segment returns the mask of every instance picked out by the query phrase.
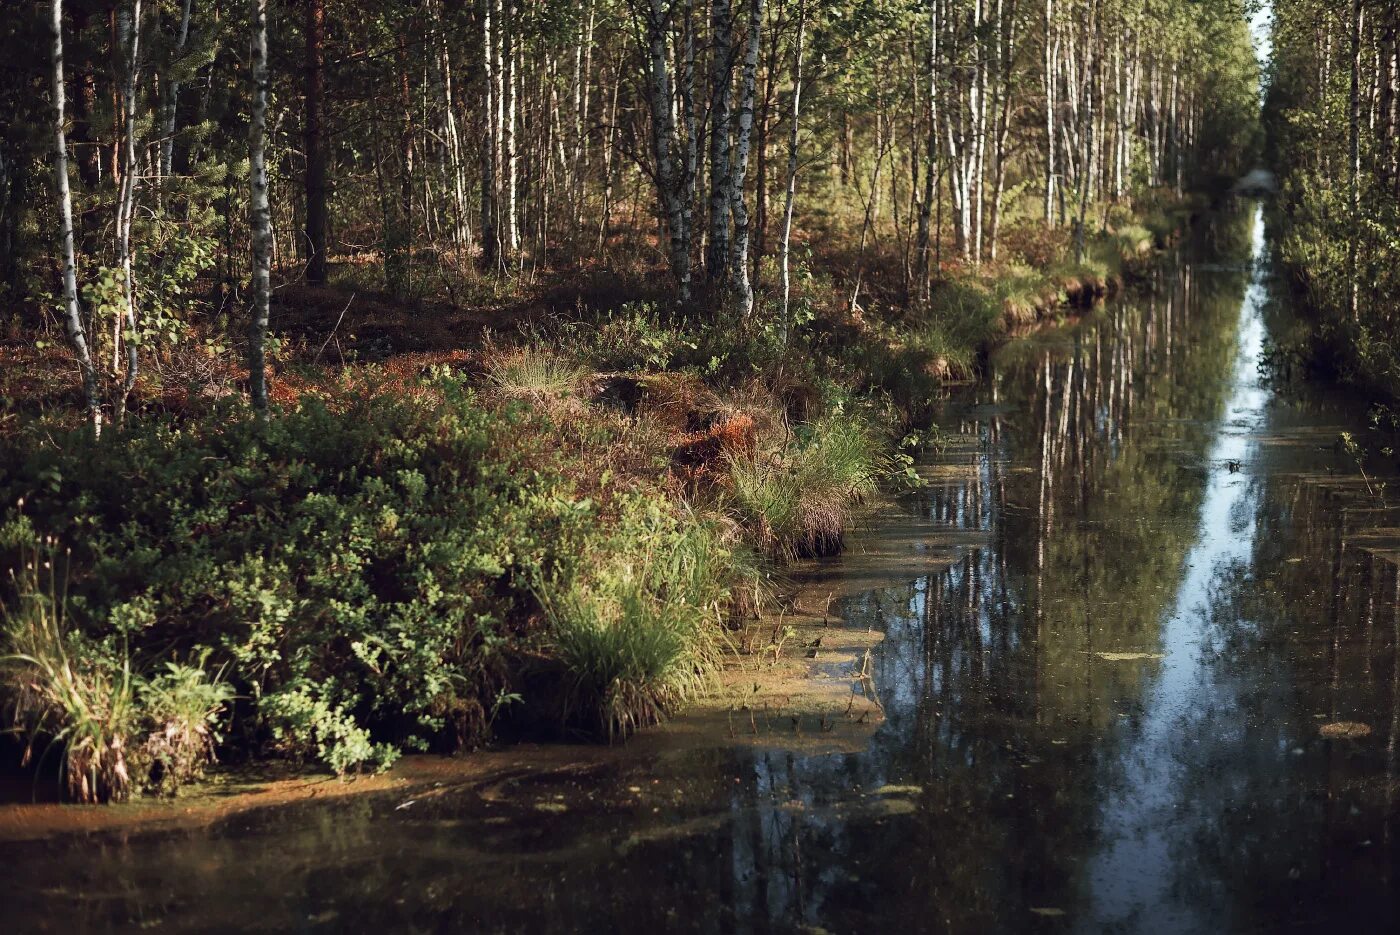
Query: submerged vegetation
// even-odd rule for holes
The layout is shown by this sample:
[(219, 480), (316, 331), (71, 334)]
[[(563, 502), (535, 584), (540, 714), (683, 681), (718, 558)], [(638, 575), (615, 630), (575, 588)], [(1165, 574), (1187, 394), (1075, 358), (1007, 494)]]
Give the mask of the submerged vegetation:
[(341, 772), (383, 769), (406, 751), (456, 751), (536, 730), (615, 739), (661, 719), (704, 690), (731, 649), (727, 627), (780, 599), (783, 563), (838, 553), (858, 507), (913, 475), (899, 438), (918, 443), (944, 385), (973, 378), (991, 346), (1123, 286), (1207, 203), (1201, 194), (1248, 166), (1254, 149), (1255, 71), (1241, 2), (979, 4), (975, 3), (650, 2), (411, 4), (250, 1), (230, 8), (167, 0), (109, 6), (53, 0), (0, 23), (14, 78), (0, 90), (0, 562), (16, 571), (0, 588), (0, 702), (25, 758), (52, 751), (75, 800), (175, 791), (218, 759), (281, 757)]

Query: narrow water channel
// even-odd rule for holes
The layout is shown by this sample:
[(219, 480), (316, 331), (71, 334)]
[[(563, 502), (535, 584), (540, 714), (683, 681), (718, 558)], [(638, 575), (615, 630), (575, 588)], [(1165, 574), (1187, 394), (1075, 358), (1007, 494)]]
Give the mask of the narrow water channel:
[[(884, 632), (871, 664), (884, 718), (855, 752), (814, 752), (798, 745), (648, 744), (603, 766), (436, 793), (410, 805), (390, 795), (267, 809), (190, 830), (72, 836), (0, 846), (0, 918), (14, 931), (143, 926), (161, 930), (660, 931), (1244, 932), (1317, 929), (1394, 930), (1400, 851), (1400, 589), (1395, 512), (1334, 441), (1361, 418), (1356, 406), (1267, 383), (1258, 364), (1285, 316), (1271, 299), (1264, 226), (1258, 214), (1222, 219), (1148, 288), (1108, 304), (1081, 323), (1011, 344), (993, 359), (987, 380), (950, 401), (941, 423), (955, 441), (928, 466), (931, 485), (907, 501), (935, 546), (941, 529), (964, 544), (917, 576), (840, 598), (832, 610), (850, 626)], [(857, 556), (821, 571), (837, 583)]]

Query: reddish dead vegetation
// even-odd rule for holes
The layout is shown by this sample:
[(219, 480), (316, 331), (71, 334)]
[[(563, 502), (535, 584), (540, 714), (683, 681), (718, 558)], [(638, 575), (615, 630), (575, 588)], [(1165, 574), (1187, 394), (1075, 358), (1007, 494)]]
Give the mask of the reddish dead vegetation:
[(458, 371), (474, 370), (479, 364), (479, 353), (465, 350), (403, 353), (393, 356), (379, 364), (355, 367), (320, 368), (304, 367), (291, 369), (270, 377), (269, 396), (273, 404), (285, 407), (295, 406), (308, 396), (320, 399), (333, 411), (341, 410), (347, 401), (370, 394), (392, 395), (427, 403), (440, 399), (440, 394), (425, 377), (438, 367)]
[(692, 488), (713, 476), (715, 468), (724, 458), (753, 452), (757, 445), (756, 423), (752, 416), (741, 413), (715, 423), (705, 430), (683, 434), (679, 439), (672, 456), (673, 467)]

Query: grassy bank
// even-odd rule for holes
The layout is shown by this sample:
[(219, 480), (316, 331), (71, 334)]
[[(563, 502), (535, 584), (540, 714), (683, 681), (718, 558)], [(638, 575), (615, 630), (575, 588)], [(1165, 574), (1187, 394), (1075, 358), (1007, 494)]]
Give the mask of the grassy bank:
[(541, 315), (434, 350), (325, 364), (321, 349), (286, 340), (274, 386), (280, 411), (261, 425), (227, 394), (232, 375), (186, 363), (145, 388), (141, 414), (96, 442), (71, 424), (73, 409), (22, 385), (37, 368), (9, 367), (4, 396), (13, 401), (0, 466), (0, 560), (15, 571), (3, 587), (3, 709), (32, 763), (51, 755), (74, 800), (112, 800), (189, 783), (215, 758), (286, 757), (343, 772), (383, 768), (406, 750), (468, 750), (499, 734), (543, 731), (614, 739), (659, 720), (702, 691), (728, 651), (730, 624), (782, 599), (777, 570), (794, 557), (836, 554), (858, 506), (903, 479), (943, 383), (973, 376), (988, 348), (1021, 329), (1117, 287), (1168, 237), (1180, 217), (1164, 210), (1147, 226), (1128, 216), (1109, 218), (1078, 263), (1063, 232), (1038, 232), (1002, 266), (948, 271), (925, 303), (883, 281), (857, 304), (839, 265), (813, 262), (799, 272), (787, 316), (770, 286), (748, 320), (721, 320), (631, 295), (566, 315)]

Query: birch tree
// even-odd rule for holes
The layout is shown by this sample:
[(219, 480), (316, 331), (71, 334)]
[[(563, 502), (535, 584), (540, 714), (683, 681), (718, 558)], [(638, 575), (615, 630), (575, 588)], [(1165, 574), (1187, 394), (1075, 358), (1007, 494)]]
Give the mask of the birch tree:
[(260, 418), (266, 419), (268, 411), (268, 390), (265, 372), (266, 367), (265, 344), (270, 314), (271, 270), (271, 220), (266, 163), (266, 133), (269, 79), (268, 66), (268, 0), (250, 0), (252, 100), (249, 134), (250, 225), (252, 248), (252, 311), (248, 337), (247, 355), (251, 403)]
[(807, 23), (806, 0), (799, 0), (797, 29), (792, 67), (793, 81), (789, 114), (789, 135), (783, 217), (779, 248), (779, 263), (782, 295), (781, 318), (784, 344), (786, 343), (791, 289), (790, 262), (792, 229), (796, 198), (802, 104), (804, 47)]
[(87, 340), (77, 285), (76, 263), (65, 122), (65, 76), (62, 26), (63, 0), (52, 0), (50, 8), (51, 18), (51, 90), (53, 105), (54, 172), (63, 262), (62, 283), (65, 328), (79, 366), (90, 426), (94, 437), (100, 436), (102, 428), (102, 411), (96, 370)]
[(117, 404), (117, 423), (123, 422), (129, 398), (137, 379), (139, 368), (139, 338), (137, 328), (137, 290), (132, 229), (140, 171), (137, 158), (137, 98), (140, 70), (141, 34), (144, 22), (142, 0), (133, 0), (133, 8), (118, 15), (119, 32), (125, 36), (124, 79), (121, 95), (122, 108), (121, 169), (116, 221), (117, 261), (122, 274), (123, 308), (114, 318), (112, 347), (114, 375), (118, 370), (118, 362), (125, 351), (125, 369)]
[(645, 0), (646, 4), (641, 13), (646, 53), (646, 87), (651, 120), (651, 132), (656, 191), (668, 232), (670, 265), (680, 303), (689, 302), (691, 294), (691, 236), (687, 194), (692, 183), (688, 171), (689, 163), (678, 163), (683, 150), (676, 128), (672, 70), (669, 52), (669, 40), (677, 5), (676, 0)]
[(765, 0), (750, 0), (750, 14), (744, 66), (735, 158), (728, 182), (728, 192), (734, 224), (734, 236), (729, 255), (729, 279), (736, 309), (745, 318), (752, 312), (754, 297), (749, 274), (749, 258), (750, 224), (744, 190), (750, 156), (755, 108), (755, 88)]
[(730, 271), (730, 224), (733, 201), (730, 183), (731, 163), (731, 105), (733, 60), (733, 0), (711, 0), (710, 38), (711, 44), (709, 130), (710, 134), (709, 158), (710, 184), (707, 271), (711, 281), (721, 282)]

